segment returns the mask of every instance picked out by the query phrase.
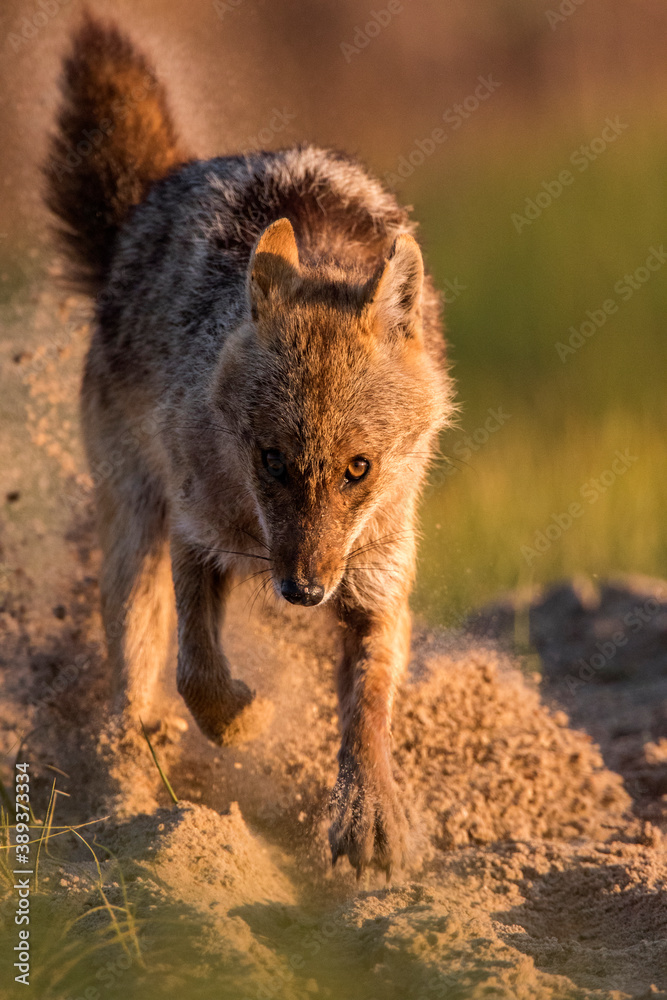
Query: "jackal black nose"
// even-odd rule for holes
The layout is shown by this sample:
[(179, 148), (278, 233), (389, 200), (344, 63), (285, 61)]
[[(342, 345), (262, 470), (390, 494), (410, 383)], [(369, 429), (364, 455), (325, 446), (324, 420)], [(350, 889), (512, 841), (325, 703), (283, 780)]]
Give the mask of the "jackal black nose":
[(319, 604), (322, 600), (324, 596), (324, 589), (321, 585), (315, 584), (302, 584), (292, 580), (283, 580), (281, 583), (281, 593), (284, 598), (292, 604), (306, 606), (313, 606)]

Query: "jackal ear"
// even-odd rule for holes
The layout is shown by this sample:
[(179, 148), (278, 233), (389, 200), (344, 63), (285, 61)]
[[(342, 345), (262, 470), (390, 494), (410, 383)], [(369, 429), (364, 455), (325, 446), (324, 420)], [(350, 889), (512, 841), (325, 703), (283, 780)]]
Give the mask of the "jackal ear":
[(365, 292), (366, 301), (382, 324), (388, 329), (401, 332), (406, 336), (415, 336), (421, 311), (421, 300), (424, 277), (423, 259), (417, 241), (409, 234), (401, 234), (395, 240), (388, 256), (378, 268), (368, 283)]
[(262, 233), (253, 251), (250, 261), (248, 279), (249, 295), (252, 314), (255, 320), (258, 316), (260, 311), (270, 298), (272, 291), (292, 287), (299, 273), (299, 256), (294, 231), (291, 224), (287, 218), (281, 218), (269, 225)]

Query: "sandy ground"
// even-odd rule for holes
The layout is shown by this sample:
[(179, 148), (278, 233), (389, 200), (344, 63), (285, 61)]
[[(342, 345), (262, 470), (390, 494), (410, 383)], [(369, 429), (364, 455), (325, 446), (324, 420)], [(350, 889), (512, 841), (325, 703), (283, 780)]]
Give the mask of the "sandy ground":
[[(165, 997), (306, 998), (317, 996), (355, 1000), (462, 998), (667, 998), (667, 583), (632, 578), (600, 585), (580, 580), (540, 593), (511, 595), (472, 617), (467, 629), (452, 634), (416, 626), (410, 677), (396, 704), (394, 735), (396, 767), (410, 812), (415, 862), (388, 886), (371, 873), (358, 886), (346, 861), (331, 872), (326, 839), (328, 791), (335, 777), (337, 729), (333, 683), (335, 636), (316, 612), (253, 604), (251, 587), (236, 589), (223, 635), (236, 673), (276, 706), (272, 721), (258, 739), (237, 750), (215, 748), (201, 736), (174, 691), (173, 665), (164, 683), (164, 713), (181, 716), (188, 728), (156, 741), (156, 751), (180, 801), (172, 804), (142, 741), (128, 764), (101, 735), (108, 717), (109, 680), (102, 648), (97, 589), (98, 557), (76, 429), (76, 386), (88, 331), (76, 305), (41, 294), (25, 313), (9, 315), (1, 352), (3, 497), (0, 621), (0, 742), (5, 786), (10, 784), (15, 759), (29, 760), (35, 815), (43, 819), (56, 782), (52, 837), (42, 846), (32, 900), (32, 989), (39, 998)], [(15, 894), (0, 868), (1, 964), (3, 982), (12, 983)], [(120, 766), (133, 776), (135, 817), (104, 816), (111, 772)], [(62, 341), (44, 349), (44, 331), (59, 308)], [(97, 820), (76, 835), (65, 827)]]

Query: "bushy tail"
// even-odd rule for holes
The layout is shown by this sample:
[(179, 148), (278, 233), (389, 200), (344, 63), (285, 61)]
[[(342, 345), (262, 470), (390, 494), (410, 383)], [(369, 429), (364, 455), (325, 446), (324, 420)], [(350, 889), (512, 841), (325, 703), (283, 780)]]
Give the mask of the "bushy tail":
[(60, 220), (59, 232), (71, 261), (73, 282), (95, 295), (108, 274), (118, 231), (130, 208), (143, 200), (150, 186), (188, 158), (177, 138), (164, 91), (148, 61), (114, 25), (102, 23), (87, 14), (73, 38), (73, 49), (65, 61), (61, 89), (63, 99), (56, 133), (51, 139), (48, 159), (44, 167), (47, 183), (46, 203)]

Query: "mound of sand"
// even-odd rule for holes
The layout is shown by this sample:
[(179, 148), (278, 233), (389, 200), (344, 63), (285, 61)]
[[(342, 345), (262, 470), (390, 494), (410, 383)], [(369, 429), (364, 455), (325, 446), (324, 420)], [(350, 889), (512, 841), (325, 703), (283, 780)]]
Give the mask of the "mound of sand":
[(422, 795), (432, 824), (434, 845), (444, 849), (511, 839), (603, 837), (611, 824), (619, 822), (631, 803), (620, 778), (604, 768), (600, 752), (586, 735), (569, 729), (567, 716), (561, 711), (552, 712), (542, 703), (535, 685), (530, 685), (518, 671), (504, 667), (496, 654), (473, 649), (457, 658), (431, 654), (427, 662), (431, 670), (427, 680), (404, 690), (398, 701), (395, 731), (398, 766)]
[(597, 585), (585, 579), (563, 584), (535, 594), (512, 594), (478, 613), (471, 624), (475, 633), (511, 649), (517, 613), (528, 628), (528, 641), (539, 655), (543, 677), (542, 695), (547, 702), (565, 708), (572, 725), (588, 732), (600, 746), (606, 766), (622, 775), (638, 816), (664, 824), (667, 819), (667, 583), (642, 577), (624, 577)]
[[(397, 767), (420, 852), (413, 868), (387, 888), (371, 875), (358, 888), (351, 871), (328, 869), (325, 804), (335, 772), (337, 734), (330, 635), (309, 623), (307, 615), (267, 609), (249, 621), (242, 594), (232, 608), (224, 637), (239, 674), (276, 702), (272, 727), (248, 747), (224, 751), (205, 742), (192, 724), (185, 735), (157, 748), (180, 800), (196, 798), (118, 822), (113, 817), (94, 827), (104, 891), (111, 905), (132, 911), (142, 961), (131, 955), (107, 995), (168, 996), (279, 997), (406, 998), (660, 997), (667, 988), (667, 858), (659, 828), (631, 816), (632, 799), (588, 735), (571, 727), (563, 710), (545, 705), (535, 677), (526, 678), (508, 654), (463, 637), (422, 630), (416, 641), (411, 676), (396, 703), (394, 738)], [(85, 821), (98, 812), (104, 792), (103, 757), (95, 756), (95, 739), (105, 719), (108, 677), (94, 638), (99, 626), (92, 584), (87, 608), (77, 584), (61, 618), (41, 636), (27, 606), (5, 608), (5, 652), (13, 641), (13, 701), (36, 727), (22, 752), (31, 759), (38, 802), (43, 810), (56, 765), (64, 772), (57, 784), (72, 796), (57, 806), (61, 822)], [(76, 916), (81, 941), (95, 940), (109, 921), (99, 906), (100, 876), (78, 840), (61, 841), (43, 865), (41, 922), (50, 928), (63, 912)], [(56, 700), (31, 699), (50, 663), (52, 687), (81, 642), (89, 652), (89, 664)], [(146, 748), (133, 763), (159, 801), (167, 801)], [(92, 981), (84, 959), (64, 976), (64, 984)], [(13, 728), (11, 698), (2, 704), (6, 739)], [(44, 940), (40, 954), (48, 971), (58, 962)], [(106, 933), (104, 948), (112, 955), (115, 945)]]

